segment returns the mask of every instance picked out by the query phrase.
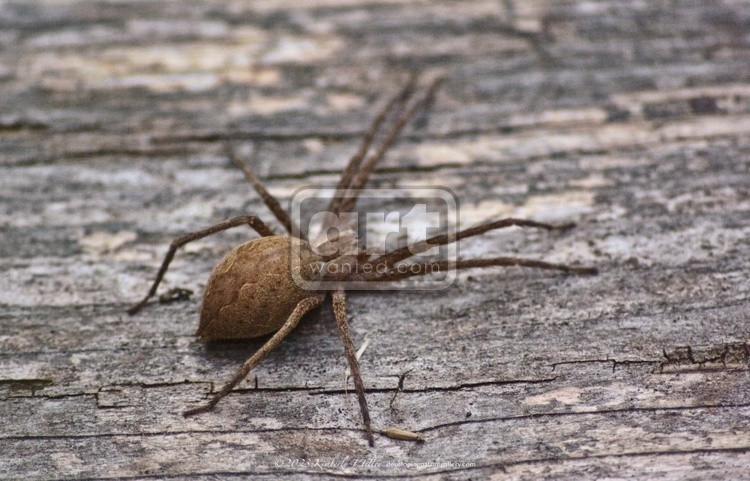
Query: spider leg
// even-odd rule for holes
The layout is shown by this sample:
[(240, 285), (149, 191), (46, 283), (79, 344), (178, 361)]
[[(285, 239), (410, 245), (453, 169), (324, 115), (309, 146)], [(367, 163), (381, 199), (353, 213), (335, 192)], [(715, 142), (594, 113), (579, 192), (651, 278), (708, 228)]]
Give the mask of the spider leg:
[(141, 301), (130, 308), (127, 312), (132, 315), (138, 312), (156, 292), (158, 287), (172, 260), (178, 248), (183, 246), (188, 243), (222, 231), (242, 225), (247, 225), (252, 228), (262, 236), (272, 236), (276, 233), (258, 218), (254, 216), (238, 216), (197, 231), (186, 234), (173, 240), (151, 287), (149, 291)]
[(356, 153), (350, 160), (347, 166), (344, 170), (336, 187), (335, 193), (328, 206), (328, 211), (338, 215), (341, 202), (361, 164), (369, 150), (376, 135), (385, 120), (388, 116), (396, 107), (401, 108), (405, 102), (407, 102), (413, 93), (418, 79), (418, 73), (413, 73), (408, 82), (399, 93), (392, 98), (377, 115), (366, 133)]
[(288, 233), (299, 232), (299, 229), (293, 230), (294, 228), (292, 221), (287, 213), (274, 196), (269, 193), (261, 181), (250, 167), (236, 152), (230, 142), (226, 142), (224, 146), (226, 154), (243, 172), (246, 178), (251, 184), (265, 204), (283, 226)]
[(359, 367), (359, 363), (356, 357), (355, 350), (349, 332), (346, 310), (346, 303), (345, 292), (341, 289), (333, 292), (332, 296), (333, 306), (333, 310), (341, 337), (343, 342), (345, 352), (354, 382), (368, 442), (371, 447), (374, 446), (374, 442), (369, 412), (366, 400), (364, 387)]
[(575, 227), (575, 223), (569, 223), (556, 225), (528, 220), (512, 218), (507, 218), (488, 222), (456, 232), (440, 234), (425, 240), (413, 243), (385, 254), (369, 262), (373, 268), (375, 272), (386, 272), (398, 262), (437, 246), (453, 243), (465, 238), (482, 234), (492, 230), (513, 226), (540, 228), (548, 230), (566, 230)]
[(580, 267), (521, 258), (511, 257), (495, 257), (453, 261), (443, 261), (397, 265), (391, 270), (383, 275), (375, 273), (357, 276), (358, 280), (395, 281), (407, 278), (431, 274), (441, 272), (446, 270), (475, 268), (499, 266), (517, 266), (560, 271), (569, 273), (594, 275), (598, 273), (598, 269), (591, 267)]
[(302, 300), (298, 303), (294, 310), (279, 330), (249, 358), (245, 362), (242, 366), (235, 374), (231, 380), (205, 404), (197, 408), (184, 411), (182, 416), (187, 417), (209, 411), (236, 386), (239, 382), (243, 380), (265, 355), (277, 346), (297, 325), (304, 315), (322, 303), (324, 296), (319, 294), (319, 296), (309, 297)]
[(431, 83), (424, 95), (403, 112), (395, 121), (374, 153), (365, 160), (361, 168), (353, 178), (346, 196), (341, 203), (339, 210), (335, 214), (341, 211), (346, 212), (352, 211), (356, 203), (360, 191), (368, 181), (369, 177), (377, 164), (382, 160), (388, 150), (398, 138), (404, 128), (413, 117), (422, 109), (429, 105), (434, 98), (435, 92), (442, 81), (442, 78), (438, 78)]

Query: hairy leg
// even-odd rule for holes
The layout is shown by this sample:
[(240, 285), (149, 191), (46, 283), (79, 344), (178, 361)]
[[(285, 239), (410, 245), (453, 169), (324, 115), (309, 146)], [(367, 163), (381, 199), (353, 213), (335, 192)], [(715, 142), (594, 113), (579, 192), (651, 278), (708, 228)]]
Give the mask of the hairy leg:
[(139, 311), (155, 293), (175, 254), (177, 249), (188, 243), (219, 232), (235, 227), (243, 225), (247, 225), (252, 228), (262, 236), (272, 236), (276, 233), (258, 218), (254, 216), (239, 216), (224, 221), (209, 227), (184, 235), (173, 240), (151, 287), (149, 291), (141, 301), (130, 308), (127, 312), (132, 315)]
[(265, 204), (283, 226), (288, 233), (292, 234), (294, 227), (292, 221), (287, 213), (274, 196), (269, 193), (261, 181), (247, 163), (239, 157), (231, 144), (227, 141), (225, 148), (226, 153), (243, 172), (246, 178), (251, 184)]
[(364, 387), (359, 367), (359, 363), (356, 357), (355, 350), (349, 333), (346, 309), (346, 303), (345, 292), (341, 289), (334, 292), (332, 296), (333, 302), (333, 309), (336, 320), (343, 343), (345, 352), (353, 378), (363, 420), (365, 427), (367, 440), (370, 446), (374, 446), (370, 417), (366, 401)]
[(569, 273), (593, 275), (598, 273), (597, 268), (587, 267), (580, 267), (521, 258), (509, 257), (495, 257), (454, 261), (443, 261), (397, 265), (391, 270), (384, 274), (373, 273), (364, 275), (358, 275), (356, 279), (379, 281), (394, 281), (408, 278), (436, 273), (448, 270), (502, 266), (517, 266), (560, 271)]
[(378, 147), (374, 154), (367, 158), (361, 168), (351, 181), (349, 191), (341, 203), (339, 211), (346, 212), (353, 210), (357, 200), (359, 191), (364, 187), (376, 165), (382, 160), (388, 150), (398, 138), (404, 128), (408, 123), (419, 111), (427, 106), (434, 98), (436, 90), (443, 79), (438, 78), (432, 82), (423, 96), (416, 101), (399, 116), (388, 131), (385, 137)]
[(392, 111), (399, 109), (412, 95), (418, 79), (418, 74), (414, 73), (411, 76), (409, 81), (398, 94), (393, 97), (377, 115), (363, 138), (358, 150), (350, 160), (347, 166), (344, 170), (337, 185), (334, 196), (330, 202), (327, 210), (335, 214), (338, 214), (341, 202), (361, 164), (368, 152), (377, 133), (385, 120)]
[(227, 395), (239, 382), (243, 380), (265, 355), (273, 349), (294, 329), (305, 314), (322, 303), (324, 296), (320, 295), (301, 300), (281, 328), (249, 358), (245, 362), (230, 381), (217, 393), (212, 397), (210, 401), (202, 406), (183, 412), (183, 416), (186, 417), (210, 411), (219, 401)]
[(416, 242), (383, 255), (369, 262), (375, 272), (387, 272), (394, 265), (398, 262), (437, 246), (453, 243), (465, 238), (482, 234), (492, 230), (513, 226), (540, 228), (548, 230), (566, 230), (575, 227), (575, 224), (571, 223), (556, 225), (528, 220), (512, 218), (508, 218), (489, 222), (456, 232), (441, 234), (422, 241)]

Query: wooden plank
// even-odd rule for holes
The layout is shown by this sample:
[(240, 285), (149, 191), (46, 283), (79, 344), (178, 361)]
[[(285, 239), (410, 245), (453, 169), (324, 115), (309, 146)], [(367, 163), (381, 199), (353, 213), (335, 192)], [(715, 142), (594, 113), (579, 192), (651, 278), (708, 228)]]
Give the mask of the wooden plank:
[[(546, 2), (414, 1), (188, 2), (68, 0), (0, 5), (0, 337), (0, 479), (214, 479), (218, 478), (317, 479), (336, 477), (443, 479), (746, 479), (749, 459), (750, 308), (750, 67), (745, 25), (750, 13), (746, 2), (621, 3), (610, 0)], [(206, 400), (260, 342), (202, 343), (194, 338), (200, 293), (215, 262), (249, 234), (240, 228), (196, 242), (179, 252), (162, 288), (186, 287), (197, 294), (185, 303), (154, 304), (133, 318), (123, 311), (144, 293), (171, 238), (247, 211), (275, 222), (222, 151), (224, 140), (233, 139), (277, 196), (286, 201), (301, 186), (334, 184), (379, 105), (399, 87), (412, 67), (446, 76), (430, 112), (390, 153), (370, 185), (387, 188), (418, 185), (444, 186), (459, 194), (462, 225), (508, 216), (579, 224), (564, 234), (511, 229), (465, 241), (459, 250), (464, 258), (510, 255), (600, 267), (596, 278), (502, 268), (465, 272), (447, 291), (352, 293), (349, 308), (356, 345), (371, 340), (361, 362), (375, 427), (398, 426), (420, 433), (427, 441), (419, 444), (378, 437), (375, 449), (364, 442), (356, 399), (344, 383), (345, 359), (329, 309), (307, 319), (212, 413), (184, 420), (179, 413)]]

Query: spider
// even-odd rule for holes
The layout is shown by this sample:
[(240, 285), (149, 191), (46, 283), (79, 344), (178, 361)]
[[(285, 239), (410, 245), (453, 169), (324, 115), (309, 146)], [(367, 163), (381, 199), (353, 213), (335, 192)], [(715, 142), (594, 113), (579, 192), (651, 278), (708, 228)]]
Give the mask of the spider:
[[(345, 281), (396, 281), (410, 277), (449, 270), (501, 266), (519, 266), (583, 274), (596, 274), (596, 268), (571, 266), (513, 257), (497, 257), (424, 263), (401, 263), (410, 257), (433, 248), (493, 230), (513, 226), (558, 230), (573, 228), (573, 223), (556, 225), (528, 220), (509, 218), (488, 222), (466, 229), (438, 235), (377, 256), (360, 248), (356, 234), (336, 221), (354, 213), (359, 194), (373, 171), (410, 121), (431, 104), (440, 80), (432, 80), (421, 96), (416, 96), (418, 75), (413, 73), (404, 87), (379, 111), (341, 176), (327, 210), (331, 214), (320, 231), (327, 234), (332, 226), (340, 229), (333, 239), (326, 237), (315, 251), (277, 199), (269, 193), (255, 173), (235, 152), (230, 143), (225, 144), (227, 154), (242, 172), (287, 233), (280, 235), (256, 216), (246, 215), (231, 218), (206, 228), (184, 235), (173, 240), (149, 290), (143, 299), (128, 310), (131, 315), (137, 313), (155, 293), (177, 250), (188, 243), (231, 228), (246, 225), (262, 236), (237, 246), (226, 255), (213, 270), (205, 288), (197, 335), (205, 340), (255, 338), (272, 334), (254, 354), (248, 358), (228, 383), (212, 396), (206, 404), (182, 413), (186, 417), (209, 411), (250, 373), (262, 358), (285, 338), (308, 312), (319, 306), (330, 296), (334, 315), (354, 384), (368, 444), (374, 446), (373, 432), (358, 361), (349, 331), (347, 316)], [(294, 282), (293, 273), (313, 282), (328, 281), (325, 289), (306, 289)], [(317, 266), (339, 266), (346, 263), (355, 269), (313, 269)], [(382, 139), (375, 142), (380, 131)], [(419, 268), (400, 269), (404, 266)]]

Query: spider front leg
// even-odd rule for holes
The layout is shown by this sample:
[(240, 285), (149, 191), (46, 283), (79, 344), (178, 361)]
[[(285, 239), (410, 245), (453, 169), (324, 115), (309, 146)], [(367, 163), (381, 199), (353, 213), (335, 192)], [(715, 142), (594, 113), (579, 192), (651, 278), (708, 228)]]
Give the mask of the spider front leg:
[(433, 100), (437, 89), (442, 82), (442, 78), (437, 78), (431, 82), (423, 96), (414, 102), (400, 114), (386, 133), (384, 138), (373, 154), (364, 161), (356, 175), (351, 179), (347, 196), (340, 202), (339, 209), (333, 213), (344, 212), (348, 212), (353, 211), (359, 196), (359, 192), (365, 185), (376, 166), (384, 157), (390, 148), (397, 140), (408, 123), (415, 117), (417, 113), (426, 108)]
[(323, 294), (303, 299), (297, 305), (286, 321), (278, 331), (250, 357), (236, 373), (232, 379), (217, 393), (212, 397), (210, 401), (202, 406), (183, 412), (183, 416), (187, 417), (209, 411), (241, 381), (242, 381), (264, 356), (278, 345), (297, 325), (304, 316), (307, 313), (322, 303), (324, 296)]
[(372, 447), (374, 443), (369, 412), (366, 400), (364, 387), (355, 350), (349, 332), (346, 311), (346, 302), (345, 293), (341, 288), (333, 293), (332, 298), (334, 314), (344, 347), (345, 352), (354, 382), (362, 416), (365, 427), (368, 444)]
[(465, 238), (476, 236), (494, 230), (512, 226), (538, 228), (548, 230), (567, 230), (576, 226), (572, 223), (558, 224), (550, 224), (529, 220), (513, 218), (507, 218), (488, 222), (456, 232), (440, 234), (425, 240), (413, 243), (385, 254), (369, 262), (372, 267), (371, 272), (387, 272), (395, 263), (438, 246), (453, 243)]
[(334, 196), (331, 200), (327, 210), (336, 214), (339, 212), (340, 205), (352, 181), (359, 170), (362, 162), (370, 149), (373, 141), (381, 126), (391, 112), (401, 110), (405, 102), (407, 102), (413, 93), (418, 79), (418, 74), (414, 72), (411, 76), (408, 83), (403, 87), (401, 91), (392, 98), (376, 116), (363, 138), (358, 150), (351, 159), (342, 173), (336, 188)]
[(175, 254), (177, 249), (188, 243), (222, 231), (242, 225), (247, 225), (252, 228), (263, 237), (275, 235), (275, 232), (258, 218), (254, 216), (238, 216), (192, 233), (189, 233), (173, 240), (151, 287), (143, 299), (128, 310), (128, 314), (133, 315), (143, 308), (147, 302), (155, 293)]
[(517, 266), (560, 271), (568, 273), (594, 275), (598, 273), (598, 269), (591, 267), (580, 267), (521, 258), (509, 257), (496, 257), (453, 261), (444, 261), (408, 264), (399, 264), (385, 274), (375, 274), (359, 276), (358, 279), (373, 281), (394, 281), (451, 270), (474, 268), (502, 266)]

